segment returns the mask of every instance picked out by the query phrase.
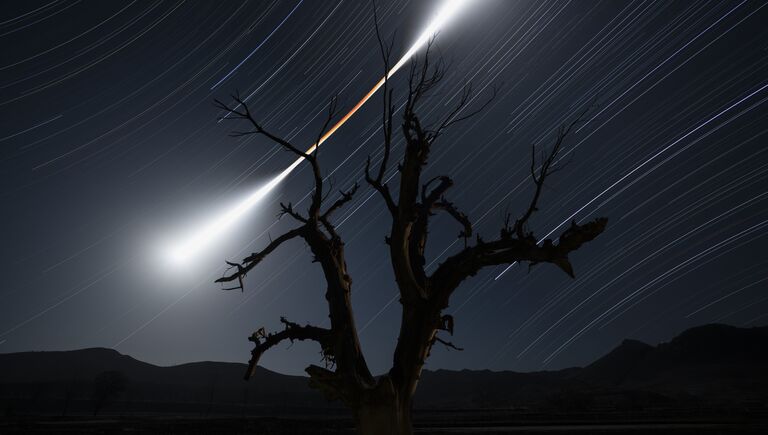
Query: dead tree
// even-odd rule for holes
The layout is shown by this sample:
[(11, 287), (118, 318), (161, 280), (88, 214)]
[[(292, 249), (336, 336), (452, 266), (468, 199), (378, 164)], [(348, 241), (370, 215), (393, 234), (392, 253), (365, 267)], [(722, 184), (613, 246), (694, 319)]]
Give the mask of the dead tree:
[[(391, 227), (385, 241), (389, 248), (391, 262), (402, 308), (400, 331), (391, 369), (384, 375), (373, 377), (362, 353), (351, 305), (351, 279), (346, 266), (344, 244), (332, 221), (333, 214), (348, 203), (358, 189), (357, 183), (330, 205), (324, 205), (324, 183), (316, 154), (308, 154), (264, 127), (240, 98), (234, 95), (235, 107), (216, 101), (227, 114), (226, 118), (246, 120), (253, 129), (233, 135), (256, 134), (265, 136), (285, 149), (306, 159), (312, 169), (314, 188), (306, 215), (294, 210), (291, 204), (281, 204), (282, 213), (296, 220), (297, 226), (273, 240), (263, 249), (234, 264), (234, 271), (216, 282), (238, 282), (241, 288), (245, 275), (287, 240), (302, 238), (322, 268), (327, 285), (325, 295), (328, 304), (330, 328), (299, 324), (280, 318), (284, 329), (267, 334), (262, 328), (249, 338), (255, 344), (246, 378), (250, 377), (263, 353), (285, 340), (311, 340), (319, 343), (325, 364), (307, 366), (311, 386), (319, 389), (331, 400), (340, 400), (353, 411), (359, 432), (365, 434), (410, 434), (412, 400), (423, 366), (435, 342), (455, 348), (452, 343), (437, 335), (439, 331), (453, 334), (454, 318), (444, 313), (453, 294), (463, 282), (486, 267), (522, 262), (530, 264), (553, 263), (573, 278), (569, 255), (604, 231), (607, 220), (601, 217), (585, 224), (572, 223), (555, 241), (549, 239), (539, 242), (528, 226), (531, 217), (538, 209), (540, 197), (548, 177), (559, 168), (558, 162), (563, 143), (574, 124), (561, 128), (551, 149), (536, 158), (537, 150), (533, 148), (530, 169), (534, 192), (527, 209), (513, 222), (509, 215), (495, 239), (484, 240), (474, 234), (471, 220), (445, 197), (454, 182), (449, 176), (439, 176), (423, 181), (422, 174), (434, 142), (450, 127), (483, 109), (484, 105), (472, 113), (461, 115), (470, 100), (471, 92), (467, 87), (455, 109), (432, 128), (425, 127), (417, 113), (419, 105), (443, 78), (444, 68), (441, 62), (431, 66), (428, 50), (422, 61), (412, 66), (401, 128), (405, 143), (404, 155), (398, 165), (399, 184), (396, 196), (384, 179), (390, 164), (395, 121), (393, 95), (388, 83), (384, 84), (383, 136), (383, 156), (377, 168), (368, 158), (364, 173), (366, 182), (378, 192), (391, 218)], [(465, 247), (448, 258), (430, 274), (425, 270), (429, 220), (440, 211), (449, 214), (460, 226), (459, 238), (465, 239)], [(380, 41), (386, 72), (389, 66), (389, 49)], [(334, 117), (335, 99), (331, 105), (321, 136)]]

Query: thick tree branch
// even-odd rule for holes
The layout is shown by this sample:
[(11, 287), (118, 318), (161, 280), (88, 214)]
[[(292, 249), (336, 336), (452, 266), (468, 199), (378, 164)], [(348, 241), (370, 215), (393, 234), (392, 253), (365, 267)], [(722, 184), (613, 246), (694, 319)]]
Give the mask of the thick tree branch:
[(337, 210), (344, 206), (348, 202), (352, 200), (354, 195), (359, 188), (359, 184), (355, 183), (353, 187), (349, 190), (345, 192), (340, 190), (339, 193), (342, 196), (336, 201), (322, 214), (322, 218), (327, 219)]
[(440, 343), (444, 345), (448, 348), (450, 349), (454, 349), (458, 351), (462, 351), (465, 349), (458, 347), (451, 342), (440, 338), (436, 335), (435, 335), (433, 339), (433, 343), (436, 342)]
[[(365, 180), (370, 185), (381, 195), (391, 215), (394, 216), (397, 214), (397, 207), (386, 184), (383, 180), (383, 176), (372, 177), (370, 173), (371, 165), (370, 155), (366, 161), (365, 170)], [(379, 173), (381, 173), (381, 167), (385, 166), (384, 160), (381, 164)], [(385, 149), (388, 147), (385, 143)]]
[[(452, 179), (446, 176), (438, 176), (431, 179), (422, 186), (422, 205), (425, 210), (430, 210), (435, 203), (444, 195), (446, 191), (452, 187), (454, 183)], [(427, 190), (434, 182), (439, 180), (440, 182), (437, 187), (436, 187), (427, 194)]]
[(607, 224), (607, 218), (599, 218), (582, 225), (572, 223), (571, 227), (562, 233), (556, 245), (551, 239), (544, 240), (540, 246), (532, 235), (521, 239), (513, 237), (509, 234), (502, 234), (502, 238), (489, 242), (482, 242), (464, 249), (448, 259), (440, 265), (430, 278), (432, 285), (440, 291), (441, 295), (440, 301), (447, 304), (447, 299), (460, 283), (469, 277), (474, 275), (483, 267), (522, 262), (527, 262), (534, 264), (546, 262), (555, 264), (570, 276), (575, 276), (568, 258), (569, 254), (575, 251), (584, 244), (594, 239), (603, 232)]
[(305, 224), (309, 221), (299, 213), (294, 210), (290, 202), (286, 204), (282, 202), (280, 204), (281, 210), (278, 216), (279, 218), (284, 215), (288, 215), (292, 217), (296, 220)]
[(248, 339), (256, 345), (251, 352), (251, 357), (245, 377), (247, 381), (254, 373), (259, 360), (263, 353), (284, 340), (314, 340), (320, 344), (325, 358), (327, 350), (330, 348), (329, 341), (331, 334), (330, 330), (310, 325), (302, 326), (287, 320), (282, 316), (280, 320), (284, 325), (284, 329), (276, 333), (265, 334), (263, 328), (253, 333)]
[(444, 199), (434, 204), (433, 208), (444, 210), (459, 223), (463, 227), (462, 231), (458, 234), (458, 238), (462, 238), (466, 239), (473, 236), (473, 231), (472, 224), (467, 216), (456, 208), (454, 204)]
[(234, 263), (227, 263), (231, 265), (234, 264), (238, 267), (237, 272), (227, 276), (217, 279), (215, 282), (219, 283), (232, 281), (236, 279), (240, 281), (242, 287), (242, 280), (248, 272), (261, 262), (268, 255), (279, 247), (283, 243), (294, 238), (304, 235), (307, 227), (303, 226), (291, 230), (283, 234), (279, 237), (271, 241), (263, 250), (256, 253), (253, 253), (242, 261), (242, 266)]

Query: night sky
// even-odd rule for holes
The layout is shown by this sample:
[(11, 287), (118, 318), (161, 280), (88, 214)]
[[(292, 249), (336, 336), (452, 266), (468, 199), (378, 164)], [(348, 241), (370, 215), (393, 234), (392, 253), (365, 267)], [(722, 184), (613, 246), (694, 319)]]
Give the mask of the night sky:
[[(280, 329), (279, 318), (328, 326), (322, 273), (300, 240), (286, 244), (247, 276), (245, 292), (223, 290), (212, 282), (224, 272), (225, 260), (240, 260), (294, 224), (286, 217), (277, 222), (278, 203), (291, 201), (303, 211), (313, 180), (304, 164), (217, 243), (185, 265), (173, 264), (163, 255), (178, 239), (239, 201), (290, 164), (294, 158), (259, 135), (233, 139), (228, 133), (245, 125), (216, 121), (223, 113), (212, 104), (238, 90), (264, 124), (303, 148), (315, 140), (330, 98), (337, 93), (342, 112), (354, 105), (383, 74), (370, 1), (135, 2), (62, 0), (4, 2), (0, 11), (0, 277), (0, 352), (108, 347), (152, 363), (166, 365), (200, 360), (247, 361), (252, 346), (246, 339), (256, 328)], [(768, 2), (526, 1), (480, 0), (436, 37), (434, 52), (449, 64), (447, 76), (419, 113), (426, 120), (437, 120), (455, 105), (463, 85), (472, 82), (478, 106), (498, 87), (496, 99), (479, 115), (451, 129), (435, 144), (425, 177), (448, 173), (457, 182), (449, 195), (488, 240), (498, 234), (505, 212), (522, 213), (534, 189), (528, 177), (531, 144), (549, 146), (557, 128), (594, 101), (598, 104), (565, 144), (569, 165), (552, 177), (531, 228), (541, 237), (571, 219), (610, 218), (605, 233), (572, 255), (575, 281), (550, 264), (484, 270), (457, 290), (447, 311), (457, 319), (453, 341), (463, 353), (436, 346), (426, 368), (540, 370), (587, 364), (629, 337), (657, 344), (690, 327), (715, 321), (748, 327), (768, 324), (768, 8)], [(399, 326), (400, 310), (384, 238), (391, 222), (380, 197), (362, 180), (365, 157), (381, 152), (381, 95), (377, 95), (320, 148), (319, 163), (337, 190), (362, 182), (354, 201), (336, 217), (353, 280), (354, 311), (369, 365), (376, 374), (389, 368)], [(395, 38), (394, 58), (405, 52), (440, 1), (378, 0), (379, 22), (385, 38)], [(265, 354), (263, 366), (285, 373), (298, 373), (320, 358), (314, 343), (284, 344)], [(462, 246), (455, 222), (441, 214), (433, 220), (428, 257), (434, 267)], [(406, 95), (407, 68), (392, 79), (398, 107)], [(404, 146), (399, 136), (393, 152), (399, 156)]]

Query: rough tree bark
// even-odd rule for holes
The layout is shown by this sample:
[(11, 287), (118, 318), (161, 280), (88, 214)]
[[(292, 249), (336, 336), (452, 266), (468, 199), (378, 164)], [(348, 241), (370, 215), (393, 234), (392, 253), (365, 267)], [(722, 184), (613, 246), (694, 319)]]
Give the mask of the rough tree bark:
[[(585, 224), (572, 223), (555, 241), (548, 239), (540, 242), (528, 228), (529, 219), (537, 210), (545, 180), (557, 169), (562, 145), (575, 123), (562, 127), (552, 148), (537, 159), (533, 148), (530, 170), (535, 190), (528, 207), (514, 223), (507, 217), (497, 237), (488, 242), (473, 234), (472, 221), (444, 197), (454, 183), (450, 177), (442, 175), (423, 182), (422, 173), (434, 143), (447, 129), (484, 109), (485, 105), (463, 116), (472, 91), (466, 87), (457, 106), (433, 128), (424, 127), (416, 112), (421, 101), (443, 78), (444, 68), (441, 62), (431, 65), (428, 49), (422, 60), (412, 65), (401, 127), (406, 147), (399, 165), (399, 190), (396, 198), (384, 178), (390, 163), (394, 121), (393, 93), (385, 81), (383, 92), (383, 156), (376, 169), (369, 158), (365, 168), (365, 181), (379, 194), (391, 216), (392, 223), (386, 240), (402, 308), (400, 332), (390, 371), (379, 377), (372, 376), (362, 353), (351, 307), (351, 280), (346, 267), (344, 244), (331, 219), (334, 212), (352, 200), (358, 185), (340, 193), (337, 200), (325, 208), (323, 179), (316, 154), (306, 154), (289, 142), (265, 129), (252, 114), (246, 102), (233, 95), (236, 107), (216, 102), (228, 114), (223, 118), (246, 120), (252, 127), (250, 131), (234, 132), (233, 136), (261, 134), (306, 160), (312, 169), (315, 186), (306, 215), (294, 210), (291, 204), (281, 204), (282, 213), (296, 219), (298, 226), (273, 240), (262, 250), (252, 254), (239, 263), (229, 263), (233, 271), (216, 282), (239, 282), (236, 288), (243, 289), (243, 277), (284, 242), (296, 238), (303, 239), (320, 265), (327, 283), (325, 294), (331, 322), (330, 329), (297, 324), (282, 318), (283, 329), (272, 334), (260, 329), (249, 338), (255, 344), (246, 378), (251, 376), (262, 354), (284, 340), (312, 340), (320, 345), (325, 366), (310, 365), (306, 370), (312, 386), (319, 389), (331, 400), (340, 400), (353, 411), (359, 432), (363, 434), (410, 434), (412, 400), (425, 362), (435, 342), (457, 349), (450, 341), (438, 336), (438, 332), (453, 333), (454, 319), (443, 311), (449, 306), (450, 298), (464, 281), (488, 266), (525, 262), (532, 266), (541, 263), (552, 263), (573, 277), (568, 255), (595, 238), (604, 230), (607, 220), (601, 217)], [(425, 252), (430, 218), (443, 211), (456, 220), (461, 229), (458, 237), (464, 240), (464, 248), (447, 259), (430, 274), (425, 271)], [(389, 66), (389, 47), (378, 38), (386, 72)], [(321, 136), (335, 116), (335, 98), (331, 105)]]

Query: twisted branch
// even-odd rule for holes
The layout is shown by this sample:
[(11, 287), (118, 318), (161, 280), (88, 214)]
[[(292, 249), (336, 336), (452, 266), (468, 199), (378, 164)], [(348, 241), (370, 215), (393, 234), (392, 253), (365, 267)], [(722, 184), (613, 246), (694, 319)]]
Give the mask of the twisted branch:
[(273, 240), (261, 251), (253, 253), (244, 259), (240, 265), (233, 263), (227, 262), (228, 264), (237, 266), (237, 271), (230, 275), (224, 276), (216, 280), (215, 283), (228, 282), (238, 279), (242, 288), (242, 280), (248, 272), (261, 262), (265, 258), (282, 244), (287, 241), (305, 234), (306, 227), (302, 226), (291, 230), (285, 233)]
[(259, 360), (263, 353), (284, 340), (313, 340), (319, 343), (324, 353), (330, 351), (331, 347), (328, 342), (331, 335), (331, 330), (310, 325), (303, 326), (289, 321), (281, 316), (280, 322), (284, 324), (284, 329), (276, 333), (265, 334), (263, 328), (255, 332), (249, 337), (249, 341), (253, 342), (255, 346), (251, 353), (251, 357), (245, 377), (247, 381), (254, 373)]

